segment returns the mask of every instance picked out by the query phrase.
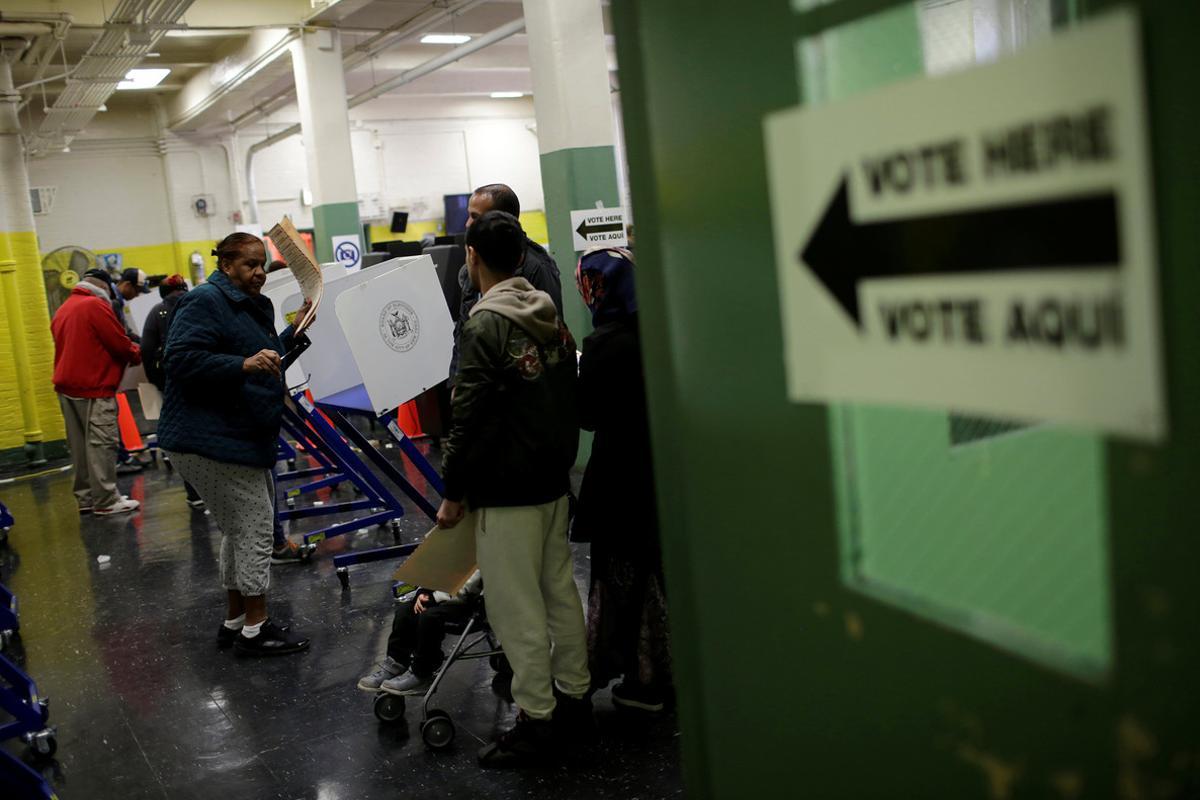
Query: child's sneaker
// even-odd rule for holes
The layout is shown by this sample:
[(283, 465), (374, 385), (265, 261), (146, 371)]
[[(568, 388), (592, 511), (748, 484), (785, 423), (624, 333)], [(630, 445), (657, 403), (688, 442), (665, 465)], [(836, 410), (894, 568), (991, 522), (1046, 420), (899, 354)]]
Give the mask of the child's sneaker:
[(380, 686), (380, 690), (391, 694), (403, 696), (424, 694), (432, 682), (432, 676), (422, 677), (417, 675), (410, 670), (396, 677), (384, 681)]
[(390, 656), (380, 663), (372, 673), (361, 678), (356, 685), (358, 689), (370, 692), (377, 692), (385, 681), (402, 675), (405, 671), (405, 667)]

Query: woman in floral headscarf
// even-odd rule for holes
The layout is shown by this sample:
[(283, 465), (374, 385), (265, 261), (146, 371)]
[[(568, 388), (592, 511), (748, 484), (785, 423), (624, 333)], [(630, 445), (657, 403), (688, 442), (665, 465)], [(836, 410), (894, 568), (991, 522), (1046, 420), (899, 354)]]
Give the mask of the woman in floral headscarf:
[(612, 691), (616, 705), (659, 712), (671, 696), (669, 641), (643, 375), (639, 341), (632, 255), (627, 250), (602, 248), (589, 251), (579, 260), (576, 273), (577, 286), (592, 315), (594, 331), (584, 339), (579, 378), (579, 411), (582, 428), (596, 432), (592, 452), (584, 476), (572, 532), (574, 541), (590, 541), (592, 572), (587, 614), (590, 667), (595, 691), (617, 677), (624, 678)]

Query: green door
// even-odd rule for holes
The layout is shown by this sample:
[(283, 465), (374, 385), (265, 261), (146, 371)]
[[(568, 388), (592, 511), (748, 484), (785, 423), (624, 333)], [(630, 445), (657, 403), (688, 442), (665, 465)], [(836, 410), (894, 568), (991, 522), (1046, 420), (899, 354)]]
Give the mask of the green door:
[(1063, 426), (978, 418), (944, 410), (788, 403), (762, 125), (767, 112), (834, 102), (905, 79), (970, 68), (1061, 33), (1116, 4), (1044, 0), (854, 0), (708, 4), (624, 1), (614, 4), (634, 214), (638, 228), (639, 291), (674, 635), (688, 794), (695, 797), (1200, 797), (1200, 734), (1196, 725), (1198, 524), (1197, 471), (1197, 316), (1189, 307), (1200, 283), (1195, 225), (1200, 168), (1191, 127), (1199, 119), (1190, 78), (1200, 67), (1200, 16), (1191, 3), (1133, 2), (1144, 30), (1171, 432), (1164, 446), (1134, 446)]

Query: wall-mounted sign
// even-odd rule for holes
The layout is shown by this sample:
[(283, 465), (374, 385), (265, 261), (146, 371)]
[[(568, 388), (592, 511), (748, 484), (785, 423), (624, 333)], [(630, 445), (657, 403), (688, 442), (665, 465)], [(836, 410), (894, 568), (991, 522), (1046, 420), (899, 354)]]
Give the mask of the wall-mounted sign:
[(797, 400), (844, 400), (914, 405), (1019, 418), (1058, 420), (1149, 439), (1161, 439), (1166, 430), (1161, 369), (1152, 210), (1136, 18), (1120, 12), (992, 65), (933, 79), (913, 81), (837, 104), (779, 112), (765, 122), (790, 397)]
[(571, 211), (571, 226), (573, 234), (573, 243), (575, 251), (583, 251), (596, 246), (627, 247), (624, 208), (596, 208)]
[(331, 236), (334, 259), (349, 271), (356, 271), (361, 267), (362, 259), (362, 250), (359, 237), (354, 235)]

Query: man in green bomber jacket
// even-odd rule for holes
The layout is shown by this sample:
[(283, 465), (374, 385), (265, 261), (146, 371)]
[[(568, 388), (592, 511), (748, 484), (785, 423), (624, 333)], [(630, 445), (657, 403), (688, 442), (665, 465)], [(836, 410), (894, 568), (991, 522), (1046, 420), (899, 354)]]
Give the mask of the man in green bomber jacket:
[(593, 734), (584, 621), (567, 536), (569, 473), (577, 454), (579, 430), (575, 396), (576, 346), (549, 296), (514, 274), (525, 247), (525, 234), (516, 218), (504, 212), (491, 210), (468, 228), (466, 240), (469, 277), (482, 295), (461, 331), (459, 369), (453, 403), (452, 425), (443, 457), (445, 495), (437, 518), (440, 527), (452, 527), (464, 519), (464, 504), (473, 511), (478, 565), (487, 588), (488, 617), (513, 669), (512, 695), (520, 709), (515, 726), (479, 752), (480, 764), (489, 767), (519, 766), (544, 761), (558, 753), (559, 742)]

